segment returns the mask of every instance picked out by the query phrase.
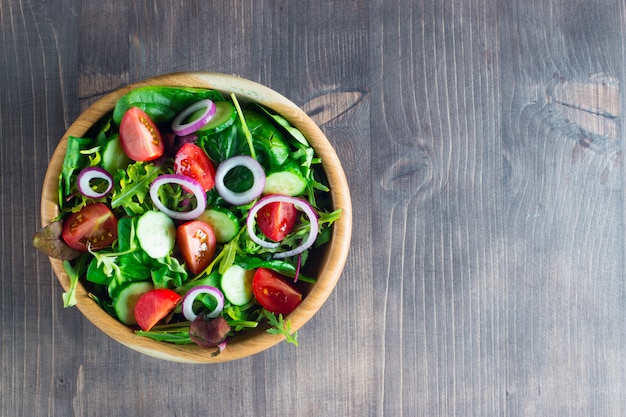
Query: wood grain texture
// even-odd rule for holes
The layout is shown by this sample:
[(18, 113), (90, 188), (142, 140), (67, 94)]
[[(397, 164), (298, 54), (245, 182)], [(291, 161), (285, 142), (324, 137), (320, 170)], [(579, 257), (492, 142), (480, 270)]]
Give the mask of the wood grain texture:
[[(554, 2), (509, 2), (505, 4), (480, 2), (426, 2), (409, 9), (401, 2), (380, 2), (371, 15), (385, 17), (369, 39), (382, 51), (381, 65), (372, 67), (372, 114), (383, 115), (372, 120), (372, 138), (390, 138), (383, 156), (374, 160), (375, 193), (374, 234), (386, 248), (385, 262), (375, 263), (375, 291), (386, 295), (376, 298), (375, 310), (385, 312), (376, 318), (385, 360), (376, 377), (384, 382), (378, 401), (380, 415), (619, 415), (625, 404), (616, 391), (624, 365), (619, 318), (624, 312), (621, 141), (618, 125), (620, 92), (615, 89), (624, 58), (618, 44), (608, 49), (612, 39), (621, 39), (620, 18), (609, 4), (558, 4)], [(614, 395), (593, 393), (596, 384)]]
[[(0, 416), (206, 415), (279, 416), (622, 416), (626, 407), (626, 326), (626, 276), (623, 161), (623, 86), (626, 79), (626, 7), (621, 0), (497, 1), (493, 0), (245, 1), (61, 1), (0, 0), (0, 155), (1, 321)], [(39, 225), (39, 196), (48, 160), (65, 129), (93, 101), (117, 87), (163, 72), (201, 70), (236, 74), (269, 86), (304, 108), (323, 129), (343, 162), (352, 194), (354, 221), (352, 246), (344, 274), (326, 304), (299, 332), (300, 347), (282, 344), (243, 361), (205, 366), (175, 364), (143, 356), (111, 340), (73, 309), (63, 310), (60, 289), (45, 257), (30, 249), (30, 238)]]

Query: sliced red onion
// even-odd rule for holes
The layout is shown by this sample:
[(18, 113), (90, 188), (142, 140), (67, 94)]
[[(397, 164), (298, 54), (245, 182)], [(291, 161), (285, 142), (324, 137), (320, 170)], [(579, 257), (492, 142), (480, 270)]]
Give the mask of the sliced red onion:
[[(113, 178), (111, 174), (102, 168), (96, 167), (89, 167), (82, 170), (77, 177), (77, 185), (80, 192), (85, 196), (89, 198), (99, 198), (103, 197), (109, 193), (113, 187)], [(101, 192), (96, 191), (90, 186), (91, 180), (100, 179), (105, 180), (108, 184), (105, 190)]]
[[(187, 176), (178, 174), (166, 174), (158, 177), (152, 182), (149, 192), (154, 205), (157, 209), (163, 212), (173, 219), (178, 220), (191, 220), (196, 218), (206, 210), (206, 194), (202, 186), (195, 180)], [(194, 194), (197, 204), (195, 209), (188, 211), (179, 211), (173, 210), (167, 207), (160, 201), (158, 193), (159, 188), (166, 184), (177, 184), (183, 187), (188, 191)]]
[(313, 245), (317, 237), (319, 230), (319, 225), (315, 211), (309, 203), (303, 199), (281, 195), (268, 195), (259, 200), (250, 210), (246, 222), (247, 230), (250, 237), (254, 242), (265, 248), (276, 248), (280, 243), (266, 241), (260, 238), (255, 234), (254, 227), (256, 220), (256, 215), (261, 208), (268, 204), (275, 202), (286, 202), (292, 204), (301, 211), (309, 218), (310, 224), (309, 235), (294, 249), (274, 254), (274, 258), (284, 258), (300, 254)]
[[(249, 156), (245, 155), (238, 155), (225, 160), (218, 167), (216, 171), (215, 182), (215, 187), (219, 195), (228, 202), (234, 205), (241, 205), (246, 204), (252, 201), (256, 198), (261, 195), (265, 186), (265, 173), (263, 168), (256, 160)], [(245, 167), (250, 170), (253, 176), (253, 185), (247, 190), (243, 192), (235, 192), (227, 188), (224, 182), (225, 176), (233, 169), (239, 166)]]
[[(175, 117), (172, 123), (172, 129), (177, 135), (182, 136), (188, 135), (195, 132), (208, 123), (215, 115), (217, 108), (214, 102), (208, 99), (204, 99), (197, 102), (188, 107)], [(205, 110), (201, 116), (185, 124), (181, 124), (184, 120), (196, 112), (204, 108)]]
[(297, 258), (296, 271), (295, 269), (294, 281), (292, 282), (296, 283), (298, 280), (301, 267), (302, 255), (303, 254), (299, 254)]
[(217, 345), (217, 350), (210, 355), (213, 357), (217, 356), (224, 351), (228, 343), (228, 338), (226, 338), (226, 339)]
[(183, 297), (182, 304), (182, 312), (185, 318), (190, 321), (193, 322), (197, 317), (193, 310), (193, 302), (199, 295), (208, 294), (215, 298), (217, 302), (217, 307), (209, 314), (205, 316), (208, 318), (215, 318), (221, 315), (224, 305), (224, 297), (221, 291), (215, 287), (206, 285), (194, 287)]

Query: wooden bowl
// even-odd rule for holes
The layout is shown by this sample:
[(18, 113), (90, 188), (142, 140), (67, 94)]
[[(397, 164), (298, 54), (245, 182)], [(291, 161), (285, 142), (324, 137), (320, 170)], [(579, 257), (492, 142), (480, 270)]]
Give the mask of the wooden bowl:
[[(343, 208), (343, 214), (333, 227), (332, 240), (309, 259), (308, 266), (313, 262), (313, 274), (317, 279), (297, 309), (287, 316), (294, 331), (302, 327), (322, 306), (333, 290), (342, 272), (350, 246), (352, 218), (351, 202), (347, 181), (340, 162), (333, 148), (321, 130), (300, 108), (280, 94), (260, 84), (232, 75), (202, 72), (188, 72), (162, 75), (129, 85), (107, 95), (96, 102), (77, 118), (64, 135), (53, 154), (44, 180), (41, 205), (41, 221), (43, 227), (54, 221), (60, 212), (57, 204), (59, 179), (69, 135), (82, 137), (95, 123), (112, 110), (118, 99), (131, 90), (146, 85), (199, 87), (220, 90), (225, 96), (235, 93), (240, 102), (257, 102), (280, 114), (305, 135), (319, 156), (330, 186), (333, 208)], [(262, 326), (231, 339), (226, 349), (220, 355), (212, 356), (214, 349), (205, 349), (194, 344), (180, 345), (156, 341), (145, 337), (136, 336), (133, 330), (109, 315), (91, 299), (83, 285), (79, 284), (76, 290), (77, 306), (87, 319), (106, 334), (129, 348), (157, 358), (178, 362), (201, 363), (224, 362), (246, 357), (267, 349), (283, 340), (283, 336), (268, 334)], [(69, 289), (69, 280), (59, 259), (50, 258), (51, 265), (64, 290)]]

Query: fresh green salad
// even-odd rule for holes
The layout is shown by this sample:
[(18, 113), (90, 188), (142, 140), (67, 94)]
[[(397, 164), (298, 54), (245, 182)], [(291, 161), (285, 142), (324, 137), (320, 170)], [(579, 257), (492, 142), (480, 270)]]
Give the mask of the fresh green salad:
[(224, 97), (220, 92), (210, 89), (149, 86), (134, 89), (119, 100), (111, 114), (97, 124), (83, 137), (69, 137), (59, 184), (60, 218), (34, 236), (34, 245), (49, 255), (62, 259), (71, 287), (62, 295), (65, 307), (76, 304), (75, 289), (79, 280), (88, 290), (91, 298), (109, 314), (134, 329), (138, 335), (179, 344), (193, 343), (222, 352), (231, 336), (259, 325), (265, 319), (270, 325), (268, 332), (284, 335), (287, 340), (297, 345), (297, 338), (284, 317), (293, 311), (306, 294), (305, 287), (316, 280), (304, 273), (309, 251), (329, 241), (332, 223), (341, 215), (341, 208), (331, 212), (330, 194), (320, 161), (302, 133), (282, 117), (257, 104), (240, 104), (235, 95)]

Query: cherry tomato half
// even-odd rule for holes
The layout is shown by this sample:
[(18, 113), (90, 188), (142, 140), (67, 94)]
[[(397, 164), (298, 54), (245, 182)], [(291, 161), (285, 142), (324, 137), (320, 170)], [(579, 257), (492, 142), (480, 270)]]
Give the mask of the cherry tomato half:
[(211, 226), (202, 221), (196, 220), (182, 224), (177, 228), (176, 241), (188, 268), (193, 274), (197, 274), (203, 271), (209, 264), (212, 260), (216, 250), (216, 239), (215, 234)]
[(256, 220), (259, 227), (263, 234), (273, 241), (278, 242), (282, 240), (288, 234), (293, 230), (297, 219), (297, 209), (292, 203), (286, 202), (272, 202), (259, 209)]
[(253, 294), (263, 308), (275, 314), (281, 314), (286, 315), (292, 312), (302, 301), (302, 293), (293, 286), (287, 283), (280, 274), (271, 269), (263, 268), (258, 268), (253, 278), (252, 284)]
[(137, 323), (142, 330), (147, 331), (153, 327), (170, 313), (182, 299), (180, 295), (171, 289), (159, 288), (147, 292), (140, 297), (137, 301), (134, 312)]
[(174, 162), (174, 169), (176, 173), (187, 176), (199, 182), (206, 192), (213, 188), (215, 184), (215, 169), (212, 162), (204, 151), (198, 146), (192, 143), (186, 143), (180, 148), (176, 154)]
[(120, 137), (120, 143), (127, 156), (136, 161), (151, 161), (163, 155), (164, 151), (164, 143), (161, 135), (156, 125), (148, 115), (141, 109), (137, 107), (131, 107), (124, 115), (120, 123), (119, 133)]
[(62, 229), (62, 237), (67, 245), (76, 250), (83, 252), (88, 252), (87, 245), (90, 244), (91, 250), (96, 251), (109, 246), (117, 239), (117, 218), (105, 204), (101, 203), (95, 203), (87, 205), (77, 212), (72, 214), (64, 221)]

